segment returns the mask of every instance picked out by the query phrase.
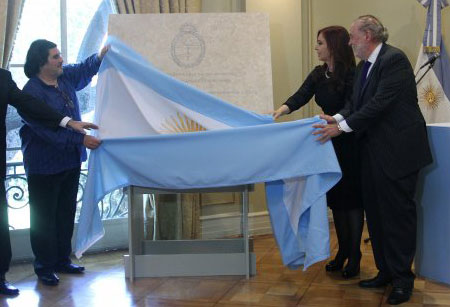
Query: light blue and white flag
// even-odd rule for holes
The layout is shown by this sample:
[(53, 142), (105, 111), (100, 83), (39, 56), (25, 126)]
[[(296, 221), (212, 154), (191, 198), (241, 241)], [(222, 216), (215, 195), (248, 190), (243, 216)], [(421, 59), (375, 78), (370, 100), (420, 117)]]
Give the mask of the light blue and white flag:
[(239, 108), (192, 87), (157, 70), (138, 54), (111, 36), (108, 43), (112, 46), (101, 64), (98, 81), (95, 121), (100, 127), (98, 135), (103, 141), (102, 145), (90, 155), (88, 175), (79, 222), (76, 243), (76, 254), (78, 258), (93, 244), (103, 236), (104, 232), (97, 203), (108, 193), (119, 188), (131, 185), (156, 188), (183, 189), (232, 186), (262, 182), (267, 182), (268, 205), (275, 235), (285, 264), (291, 267), (308, 266), (329, 257), (329, 236), (325, 194), (341, 177), (340, 169), (331, 142), (323, 145), (314, 140), (312, 124), (322, 121), (316, 118), (274, 125), (270, 116), (256, 114)]
[(416, 82), (420, 79), (426, 71), (429, 65), (423, 65), (431, 59), (436, 58), (433, 68), (425, 75), (418, 85), (417, 90), (418, 91), (419, 105), (427, 123), (437, 123), (450, 122), (450, 61), (443, 42), (441, 32), (441, 10), (449, 5), (448, 0), (418, 0), (422, 5), (428, 9), (426, 26), (422, 44), (419, 53), (415, 69), (416, 77)]

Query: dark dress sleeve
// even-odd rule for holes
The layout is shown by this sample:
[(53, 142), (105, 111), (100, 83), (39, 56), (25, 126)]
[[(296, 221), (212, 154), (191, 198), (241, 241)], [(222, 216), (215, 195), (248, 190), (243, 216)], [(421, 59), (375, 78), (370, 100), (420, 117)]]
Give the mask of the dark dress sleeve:
[(64, 117), (63, 115), (53, 109), (43, 102), (36, 99), (31, 96), (24, 93), (18, 88), (16, 84), (13, 80), (10, 72), (6, 72), (8, 73), (7, 80), (8, 86), (7, 84), (8, 93), (7, 98), (9, 104), (16, 108), (20, 116), (26, 119), (35, 120), (44, 126), (51, 128), (57, 128), (59, 124)]
[(315, 70), (313, 70), (308, 76), (303, 83), (299, 89), (290, 97), (288, 99), (284, 104), (288, 106), (290, 112), (297, 110), (303, 106), (308, 103), (315, 93), (315, 83), (314, 78)]

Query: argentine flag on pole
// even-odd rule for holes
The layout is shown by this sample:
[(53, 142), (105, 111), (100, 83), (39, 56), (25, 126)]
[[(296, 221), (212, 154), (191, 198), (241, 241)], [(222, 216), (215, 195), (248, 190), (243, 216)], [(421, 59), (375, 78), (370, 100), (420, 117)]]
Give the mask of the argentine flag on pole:
[[(441, 10), (449, 5), (448, 0), (418, 0), (422, 5), (428, 9), (426, 26), (423, 40), (415, 68), (416, 78), (416, 82), (420, 81), (417, 87), (419, 103), (422, 112), (427, 123), (435, 123), (450, 122), (450, 61), (443, 42), (441, 32)], [(428, 73), (424, 75), (430, 65), (426, 63), (431, 60), (434, 64)]]
[(321, 121), (317, 118), (279, 124), (273, 123), (270, 116), (257, 114), (241, 109), (160, 72), (138, 54), (111, 36), (108, 43), (112, 46), (103, 61), (99, 72), (95, 121), (100, 127), (98, 135), (103, 141), (101, 146), (90, 154), (88, 174), (79, 221), (76, 240), (76, 256), (79, 257), (104, 234), (98, 204), (105, 195), (117, 189), (131, 185), (156, 188), (183, 189), (232, 186), (262, 182), (266, 183), (267, 201), (275, 237), (279, 245), (284, 263), (293, 268), (303, 265), (305, 269), (312, 264), (329, 257), (329, 236), (325, 194), (340, 179), (341, 173), (331, 142), (321, 145), (314, 139), (312, 125)]

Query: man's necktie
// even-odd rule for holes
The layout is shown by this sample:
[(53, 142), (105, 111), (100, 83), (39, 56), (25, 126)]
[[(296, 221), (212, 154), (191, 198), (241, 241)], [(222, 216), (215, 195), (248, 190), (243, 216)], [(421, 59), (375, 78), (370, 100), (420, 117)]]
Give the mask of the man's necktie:
[(361, 108), (362, 104), (362, 96), (361, 98), (362, 90), (363, 88), (367, 78), (367, 74), (371, 65), (371, 62), (367, 61), (365, 61), (365, 62), (362, 69), (360, 79), (360, 89), (357, 101), (355, 105), (356, 110), (358, 110)]
[(361, 76), (361, 85), (360, 83), (361, 90), (364, 86), (365, 82), (366, 81), (368, 72), (370, 67), (372, 63), (368, 61), (365, 61), (365, 62), (362, 69)]

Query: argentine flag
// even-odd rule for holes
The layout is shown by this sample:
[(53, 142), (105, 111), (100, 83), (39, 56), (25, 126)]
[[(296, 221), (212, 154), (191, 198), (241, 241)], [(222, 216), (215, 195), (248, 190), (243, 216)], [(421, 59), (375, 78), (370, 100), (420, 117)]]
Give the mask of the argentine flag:
[[(450, 122), (450, 61), (443, 42), (441, 32), (441, 10), (449, 5), (448, 0), (418, 0), (424, 7), (428, 8), (426, 27), (423, 40), (415, 67), (416, 81), (420, 81), (417, 87), (419, 103), (422, 112), (427, 123), (439, 123)], [(423, 76), (429, 66), (427, 65), (420, 69), (428, 60), (437, 57), (433, 67), (423, 78)]]
[(322, 121), (317, 118), (279, 124), (273, 123), (271, 116), (256, 114), (234, 106), (159, 71), (138, 54), (115, 38), (110, 36), (108, 43), (111, 47), (103, 60), (98, 76), (95, 121), (100, 127), (97, 136), (103, 140), (102, 145), (90, 154), (87, 179), (76, 239), (76, 256), (79, 257), (104, 234), (98, 204), (105, 195), (117, 189), (131, 185), (167, 189), (187, 189), (232, 186), (262, 182), (266, 183), (267, 201), (275, 237), (279, 245), (284, 263), (294, 269), (303, 264), (305, 269), (312, 264), (329, 257), (329, 236), (325, 194), (340, 179), (341, 173), (331, 142), (322, 145), (314, 139), (312, 125)]

